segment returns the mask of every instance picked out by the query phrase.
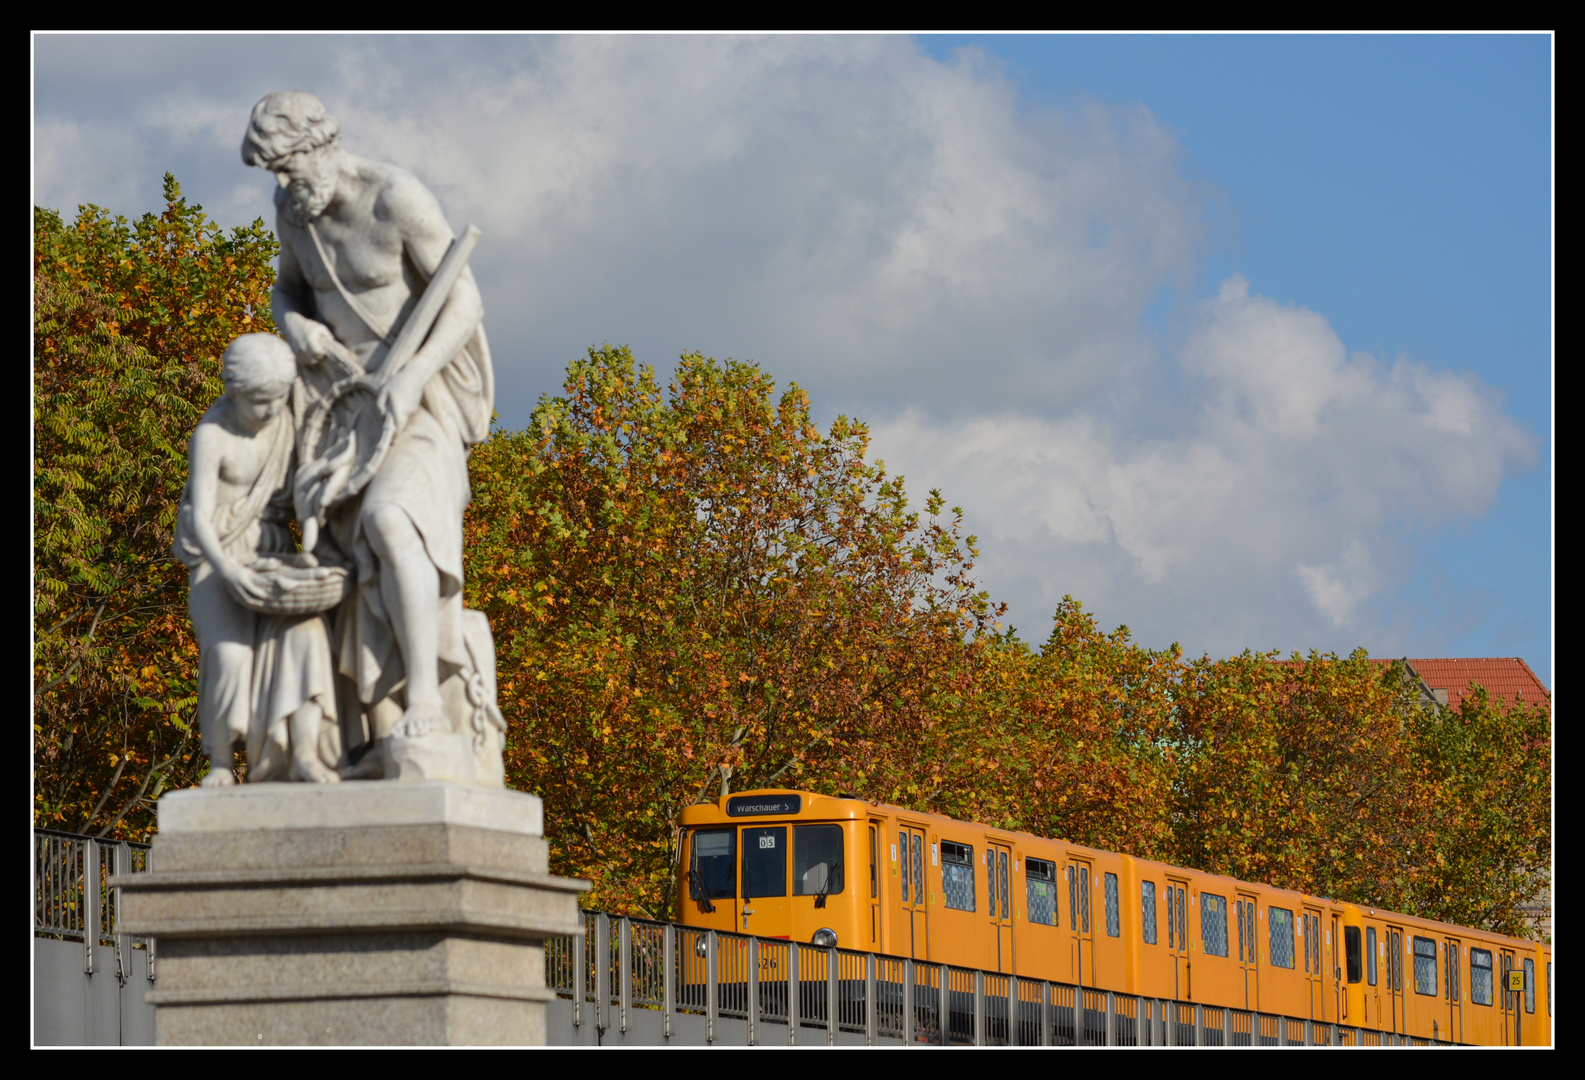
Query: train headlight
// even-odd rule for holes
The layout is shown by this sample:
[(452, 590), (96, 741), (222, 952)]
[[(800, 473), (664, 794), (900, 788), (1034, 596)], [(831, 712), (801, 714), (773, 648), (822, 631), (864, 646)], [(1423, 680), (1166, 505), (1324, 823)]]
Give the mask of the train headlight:
[(820, 928), (812, 935), (811, 943), (816, 946), (826, 948), (836, 947), (838, 940), (836, 932), (829, 928)]

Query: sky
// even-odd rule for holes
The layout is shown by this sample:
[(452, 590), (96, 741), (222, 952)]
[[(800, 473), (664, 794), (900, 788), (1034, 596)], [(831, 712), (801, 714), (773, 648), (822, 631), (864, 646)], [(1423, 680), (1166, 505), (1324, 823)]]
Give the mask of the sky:
[(241, 164), (239, 147), (251, 104), (272, 89), (310, 89), (337, 115), (348, 150), (405, 166), (435, 191), (455, 228), (475, 222), (485, 235), (473, 258), (497, 369), (499, 423), (518, 428), (586, 348), (610, 341), (667, 374), (682, 351), (754, 360), (782, 383), (798, 381), (825, 423), (842, 413), (869, 424), (872, 456), (904, 476), (917, 504), (936, 487), (979, 539), (978, 574), (1025, 641), (1040, 643), (1064, 594), (1153, 648), (1177, 642), (1191, 655), (1365, 648), (1373, 656), (1519, 656), (1552, 685), (1553, 40), (1546, 35), (450, 36), (37, 35), (33, 39), (33, 201), (68, 213), (89, 202), (129, 215), (158, 209), (165, 171), (222, 225), (271, 218), (272, 177)]

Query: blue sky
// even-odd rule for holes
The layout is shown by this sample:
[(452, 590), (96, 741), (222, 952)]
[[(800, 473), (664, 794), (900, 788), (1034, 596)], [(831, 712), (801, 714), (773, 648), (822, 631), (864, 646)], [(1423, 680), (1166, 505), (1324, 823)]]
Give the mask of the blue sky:
[(1552, 39), (1545, 36), (1004, 36), (709, 38), (90, 35), (34, 37), (34, 201), (67, 210), (87, 200), (127, 213), (154, 208), (166, 169), (223, 223), (269, 214), (270, 177), (241, 165), (237, 149), (251, 102), (273, 88), (313, 89), (340, 118), (348, 148), (408, 166), (437, 191), (455, 224), (476, 220), (487, 236), (476, 257), (497, 361), (502, 422), (519, 425), (580, 349), (609, 339), (664, 370), (684, 348), (749, 358), (808, 389), (824, 417), (843, 410), (871, 422), (875, 454), (906, 475), (914, 495), (939, 486), (981, 538), (983, 579), (1027, 639), (1040, 640), (1054, 603), (1067, 592), (1149, 644), (1219, 655), (1245, 648), (1368, 650), (1374, 655), (1520, 655), (1551, 684)]

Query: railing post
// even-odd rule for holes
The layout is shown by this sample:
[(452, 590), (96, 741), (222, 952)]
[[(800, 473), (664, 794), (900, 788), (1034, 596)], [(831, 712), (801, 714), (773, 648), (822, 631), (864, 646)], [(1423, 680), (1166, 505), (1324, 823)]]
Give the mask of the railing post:
[(631, 1005), (631, 952), (632, 932), (631, 919), (625, 916), (621, 918), (619, 933), (619, 977), (620, 981), (619, 1004), (619, 1029), (621, 1033), (626, 1034), (628, 1011)]
[(596, 915), (596, 939), (593, 958), (595, 968), (596, 1026), (601, 1032), (609, 1027), (610, 993), (610, 920), (605, 911)]
[(748, 997), (747, 1006), (747, 1043), (750, 1047), (757, 1044), (757, 1029), (760, 1011), (760, 943), (758, 937), (750, 937), (748, 941), (747, 972), (746, 984)]
[(1229, 1047), (1233, 1045), (1233, 1011), (1231, 1008), (1224, 1006), (1222, 1011), (1223, 1017), (1223, 1025), (1222, 1046)]
[(1339, 1046), (1338, 1030), (1338, 1026), (1335, 1022), (1328, 1025), (1328, 1046), (1335, 1047)]
[(717, 934), (713, 929), (706, 932), (706, 1006), (707, 1026), (706, 1039), (708, 1044), (714, 1044), (715, 1024), (718, 1013), (718, 975)]
[(1042, 980), (1041, 985), (1039, 1045), (1044, 1046), (1049, 1046), (1053, 1044), (1051, 1029), (1052, 987), (1049, 980)]
[(1199, 1004), (1194, 1004), (1194, 1030), (1193, 1045), (1198, 1046), (1204, 1046), (1205, 1042), (1203, 1034), (1204, 1028), (1204, 1022), (1203, 1005)]
[(939, 1008), (938, 1038), (939, 1045), (946, 1046), (951, 1045), (950, 1022), (951, 1017), (950, 980), (948, 965), (942, 963), (939, 967), (938, 1000)]
[(676, 927), (669, 923), (663, 929), (663, 990), (662, 1001), (663, 1037), (669, 1040), (673, 1033), (673, 1015), (676, 1005), (676, 980), (677, 964)]
[(1306, 1019), (1303, 1023), (1303, 1045), (1308, 1046), (1314, 1045), (1313, 1034), (1313, 1021)]
[(1015, 972), (1009, 975), (1008, 1012), (1008, 1029), (1007, 1046), (1014, 1047), (1019, 1045), (1018, 1037), (1019, 1027), (1019, 979)]
[(909, 958), (903, 961), (902, 970), (902, 1034), (904, 1047), (913, 1047), (915, 1040), (915, 1020), (914, 1003), (916, 975), (913, 960)]
[(974, 971), (973, 992), (973, 1026), (972, 1037), (973, 1043), (976, 1047), (985, 1045), (984, 1000), (984, 972), (977, 969)]
[(875, 953), (866, 953), (865, 1016), (866, 1045), (876, 1045), (878, 1034), (878, 1027), (876, 1014), (877, 996), (877, 959)]
[(826, 1042), (828, 1046), (836, 1046), (839, 1022), (839, 970), (840, 960), (836, 947), (832, 946), (826, 950), (827, 964), (826, 1023), (827, 1021)]
[(83, 859), (83, 901), (82, 905), (84, 954), (84, 973), (94, 974), (94, 946), (97, 942), (100, 918), (99, 863), (98, 843), (90, 838), (85, 838), (82, 845)]
[[(125, 986), (128, 981), (131, 956), (126, 952), (130, 947), (130, 940), (120, 931), (120, 904), (121, 890), (118, 885), (111, 893), (110, 900), (111, 929), (113, 936), (118, 985)], [(131, 849), (126, 842), (116, 842), (113, 848), (113, 861), (112, 872), (117, 875), (131, 873)]]
[(587, 933), (573, 936), (570, 942), (572, 967), (573, 1020), (575, 1027), (581, 1026), (582, 1012), (586, 997), (587, 958), (586, 960)]
[(1106, 991), (1105, 998), (1105, 1046), (1117, 1046), (1115, 1028), (1115, 999), (1113, 991)]
[(789, 940), (787, 947), (787, 971), (788, 993), (787, 1001), (788, 1039), (789, 1045), (797, 1045), (797, 1037), (800, 1024), (801, 988), (801, 962), (798, 943)]

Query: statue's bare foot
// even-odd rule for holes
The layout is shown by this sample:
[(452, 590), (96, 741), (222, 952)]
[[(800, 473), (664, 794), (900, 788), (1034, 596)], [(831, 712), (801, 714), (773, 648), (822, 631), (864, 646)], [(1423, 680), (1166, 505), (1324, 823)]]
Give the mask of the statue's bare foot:
[(212, 765), (209, 771), (200, 782), (200, 788), (215, 788), (235, 785), (236, 781), (230, 769)]
[(336, 771), (326, 767), (316, 757), (294, 762), (288, 776), (289, 780), (298, 782), (331, 783), (339, 782), (341, 778)]
[(409, 707), (391, 733), (397, 737), (420, 738), (433, 733), (446, 731), (451, 726), (442, 709), (438, 704), (421, 703)]

